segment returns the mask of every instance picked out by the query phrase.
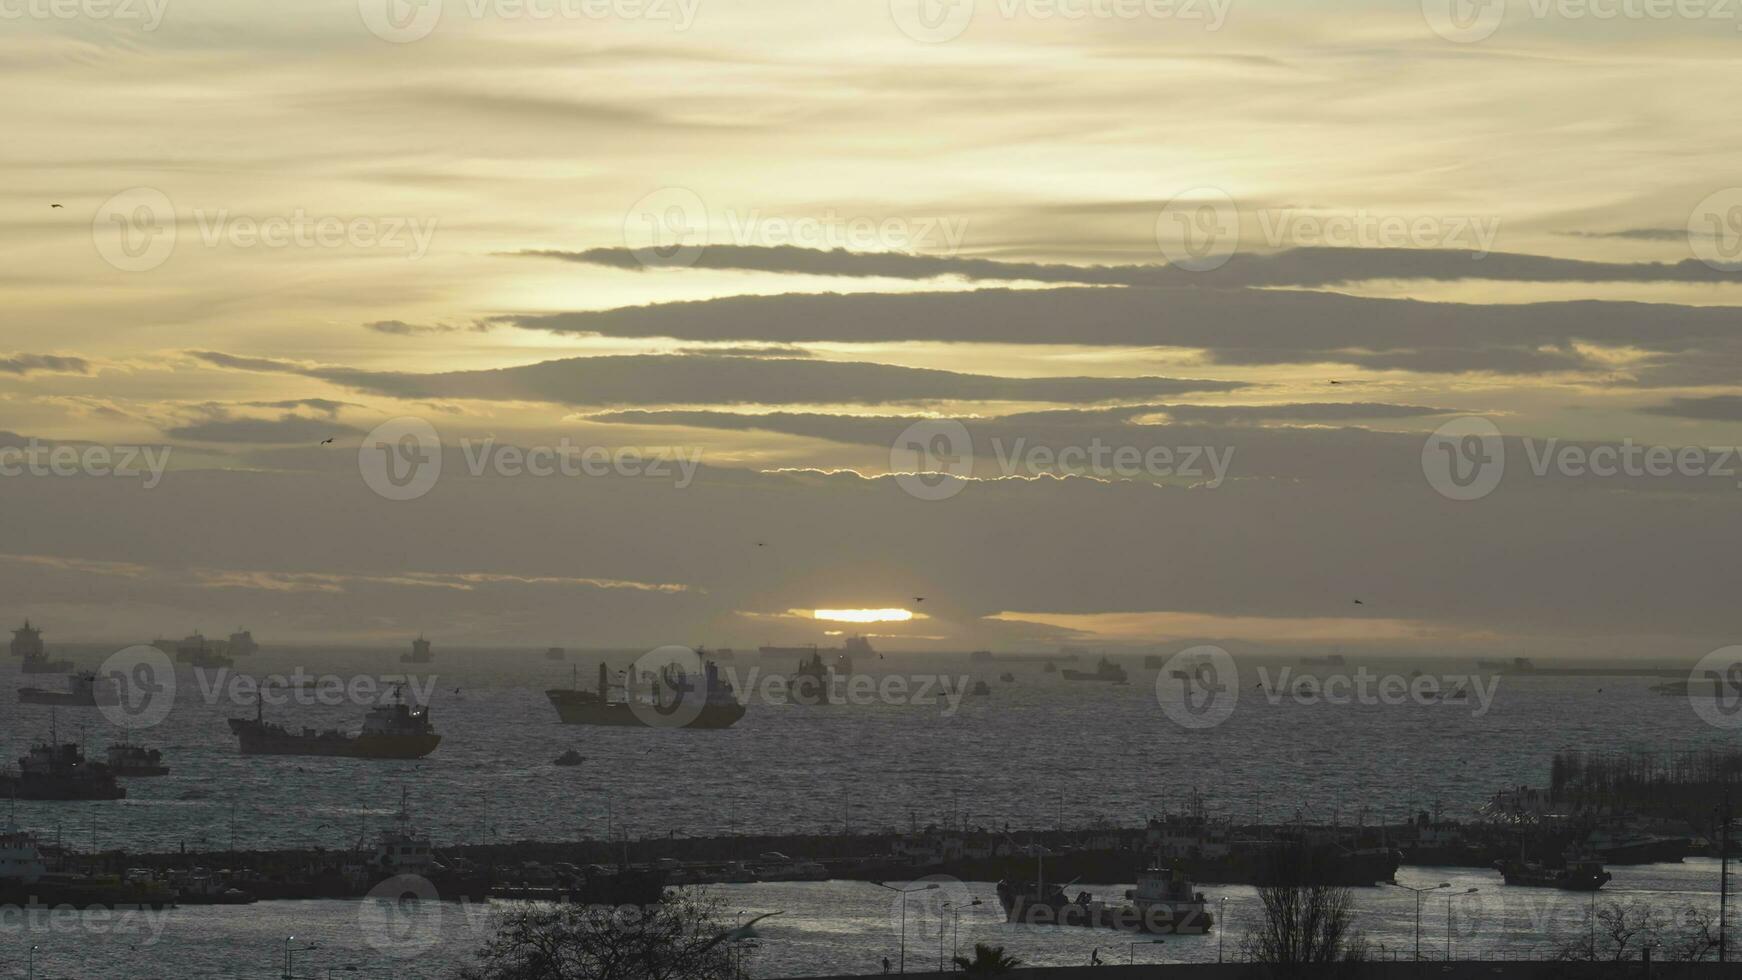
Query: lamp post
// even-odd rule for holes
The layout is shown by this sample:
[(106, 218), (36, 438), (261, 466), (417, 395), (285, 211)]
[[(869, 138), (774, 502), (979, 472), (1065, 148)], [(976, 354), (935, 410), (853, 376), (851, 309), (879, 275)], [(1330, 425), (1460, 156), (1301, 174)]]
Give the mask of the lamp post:
[[(1452, 960), (1453, 950), (1452, 917), (1452, 909), (1453, 895), (1449, 894), (1446, 896), (1447, 908), (1447, 932), (1446, 959), (1449, 964)], [(1466, 895), (1476, 893), (1481, 889), (1471, 886), (1462, 893)]]
[(1135, 941), (1129, 944), (1128, 953), (1128, 966), (1134, 965), (1134, 953), (1136, 945), (1160, 945), (1166, 942), (1162, 939), (1154, 939), (1145, 941)]
[(293, 947), (295, 936), (286, 936), (284, 947), (284, 969), (283, 976), (284, 980), (292, 980), (294, 975), (293, 966), (293, 957), (295, 952), (306, 951), (311, 951), (317, 948), (318, 944), (313, 943), (302, 947)]
[(34, 980), (34, 956), (39, 947), (35, 945), (29, 946), (28, 955), (27, 976), (28, 980)]
[(1423, 895), (1429, 892), (1450, 887), (1449, 883), (1443, 882), (1436, 885), (1419, 887), (1400, 884), (1395, 882), (1388, 882), (1395, 887), (1415, 893), (1416, 902), (1415, 959), (1419, 961), (1421, 957), (1420, 943), (1421, 939), (1421, 916)]
[[(974, 898), (968, 903), (943, 903), (940, 908), (951, 912), (953, 921), (952, 928), (951, 955), (951, 973), (956, 969), (954, 962), (955, 957), (959, 956), (959, 917), (961, 908), (966, 907), (979, 906), (983, 904), (982, 899)], [(942, 931), (940, 923), (940, 961), (939, 972), (943, 972), (942, 951)]]
[(1223, 963), (1223, 939), (1227, 927), (1226, 912), (1227, 897), (1223, 896), (1218, 901), (1217, 931), (1218, 935), (1217, 950), (1217, 964)]
[(935, 881), (918, 888), (901, 889), (879, 882), (872, 882), (878, 886), (902, 895), (901, 902), (900, 933), (899, 973), (905, 974), (905, 915), (907, 896), (912, 893), (922, 891), (936, 890), (939, 886)]

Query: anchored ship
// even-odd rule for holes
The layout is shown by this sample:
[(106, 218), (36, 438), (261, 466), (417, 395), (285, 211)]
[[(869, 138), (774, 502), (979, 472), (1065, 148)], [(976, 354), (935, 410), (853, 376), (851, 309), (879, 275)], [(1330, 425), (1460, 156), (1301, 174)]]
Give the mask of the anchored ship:
[(52, 719), (50, 740), (33, 746), (27, 754), (19, 759), (17, 769), (0, 771), (0, 797), (28, 800), (108, 800), (125, 798), (126, 794), (107, 765), (87, 762), (77, 743), (59, 743)]
[(545, 659), (553, 661), (562, 661), (566, 659), (566, 651), (563, 647), (551, 646), (545, 652)]
[(152, 777), (168, 775), (169, 767), (162, 765), (162, 751), (129, 742), (116, 742), (108, 747), (106, 755), (108, 767), (119, 777)]
[(1091, 681), (1124, 684), (1129, 680), (1124, 668), (1103, 656), (1093, 672), (1065, 669), (1059, 672), (1064, 679), (1074, 681)]
[(361, 731), (355, 735), (335, 729), (320, 731), (310, 728), (295, 732), (281, 725), (265, 722), (263, 718), (263, 694), (257, 698), (257, 713), (254, 719), (230, 718), (228, 724), (239, 739), (240, 752), (245, 755), (304, 755), (403, 760), (423, 758), (435, 750), (441, 740), (429, 721), (429, 707), (417, 708), (404, 704), (401, 687), (395, 687), (393, 703), (371, 707), (365, 717)]
[(706, 661), (702, 670), (702, 683), (700, 691), (689, 675), (673, 665), (667, 665), (659, 678), (652, 683), (651, 699), (637, 702), (632, 679), (625, 679), (623, 700), (612, 700), (606, 664), (599, 665), (597, 691), (587, 691), (574, 686), (569, 689), (547, 689), (546, 694), (564, 724), (661, 727), (661, 719), (671, 719), (672, 727), (715, 729), (730, 727), (743, 717), (745, 710), (730, 682), (721, 676), (715, 663)]
[(405, 663), (421, 664), (433, 662), (433, 655), (430, 642), (421, 634), (412, 643), (411, 652), (401, 655), (400, 662)]
[(813, 650), (809, 657), (801, 660), (794, 675), (788, 682), (788, 696), (793, 703), (808, 705), (824, 705), (833, 703), (830, 695), (832, 671), (824, 664), (821, 654)]
[[(197, 630), (174, 645), (176, 659), (198, 668), (225, 668), (234, 666), (233, 660), (224, 653), (222, 644), (210, 642)], [(166, 641), (154, 641), (154, 645), (163, 650)]]
[(81, 671), (69, 675), (69, 686), (67, 690), (56, 690), (30, 686), (17, 688), (19, 703), (79, 707), (109, 706), (120, 704), (120, 699), (114, 682), (106, 680), (100, 683), (95, 671)]
[(260, 648), (252, 636), (251, 631), (239, 628), (238, 631), (231, 633), (228, 642), (226, 652), (230, 657), (245, 656), (257, 652)]
[(1597, 860), (1586, 858), (1573, 858), (1567, 860), (1563, 867), (1550, 867), (1537, 862), (1515, 859), (1496, 862), (1494, 867), (1501, 872), (1507, 886), (1546, 887), (1575, 891), (1597, 891), (1612, 878)]
[(793, 647), (773, 646), (763, 646), (759, 648), (759, 653), (766, 656), (785, 656), (832, 655), (850, 665), (852, 656), (872, 657), (876, 653), (866, 636), (848, 636), (840, 648), (820, 648), (814, 644)]
[(28, 658), (42, 658), (45, 654), (45, 648), (41, 636), (41, 629), (33, 627), (27, 619), (21, 627), (13, 630), (13, 638), (10, 645), (10, 651), (13, 656)]

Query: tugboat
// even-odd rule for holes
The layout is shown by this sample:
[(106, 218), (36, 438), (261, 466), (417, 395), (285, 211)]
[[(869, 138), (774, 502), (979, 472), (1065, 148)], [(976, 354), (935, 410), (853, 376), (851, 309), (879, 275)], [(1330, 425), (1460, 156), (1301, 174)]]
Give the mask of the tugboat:
[(107, 765), (119, 777), (151, 777), (168, 775), (170, 769), (162, 764), (162, 751), (127, 742), (117, 742), (109, 746), (107, 752)]
[(584, 758), (577, 750), (569, 749), (554, 760), (553, 764), (560, 767), (569, 767), (581, 765), (585, 761)]
[(320, 731), (307, 727), (295, 733), (281, 725), (263, 722), (263, 694), (257, 697), (257, 712), (255, 719), (229, 718), (229, 727), (239, 738), (240, 753), (246, 755), (308, 755), (371, 759), (406, 760), (423, 758), (435, 750), (441, 740), (429, 720), (429, 707), (415, 708), (402, 702), (402, 688), (395, 686), (393, 703), (371, 707), (365, 717), (361, 732), (354, 735), (335, 729)]
[(399, 658), (401, 663), (424, 664), (433, 662), (433, 655), (430, 642), (421, 635), (412, 642), (412, 648), (410, 653), (404, 654)]
[(58, 736), (51, 726), (50, 741), (34, 745), (27, 755), (18, 759), (18, 769), (0, 771), (0, 797), (28, 800), (109, 800), (126, 798), (126, 791), (118, 783), (113, 772), (103, 763), (88, 763), (76, 743), (58, 743)]
[(809, 657), (800, 661), (795, 674), (788, 682), (788, 696), (793, 703), (805, 705), (824, 705), (832, 703), (830, 692), (831, 671), (824, 663), (820, 654), (814, 649)]
[(1199, 934), (1207, 932), (1214, 923), (1206, 900), (1178, 870), (1151, 869), (1137, 875), (1137, 887), (1124, 893), (1128, 904), (1110, 906), (1092, 898), (1088, 892), (1081, 892), (1073, 899), (1067, 898), (1064, 885), (1042, 881), (1015, 886), (1005, 879), (998, 882), (995, 890), (1008, 922), (1035, 925), (1054, 925), (1109, 929), (1148, 934)]
[(1126, 684), (1128, 680), (1127, 674), (1123, 667), (1102, 656), (1094, 672), (1065, 669), (1060, 672), (1064, 679), (1074, 681), (1091, 681), (1121, 684)]
[[(658, 727), (658, 715), (672, 716), (688, 700), (702, 698), (699, 711), (680, 726), (686, 728), (717, 729), (730, 727), (743, 717), (745, 710), (730, 682), (721, 676), (715, 663), (706, 661), (703, 671), (703, 689), (698, 691), (694, 682), (674, 665), (667, 665), (663, 679), (654, 683), (653, 700), (640, 702), (640, 712), (633, 704), (632, 681), (625, 680), (624, 700), (611, 700), (607, 666), (599, 664), (597, 691), (586, 691), (575, 686), (568, 689), (549, 689), (545, 692), (563, 724), (652, 727)], [(668, 705), (665, 701), (665, 691), (673, 691), (677, 694)]]
[(97, 675), (94, 671), (81, 671), (69, 675), (69, 689), (64, 691), (33, 687), (20, 687), (17, 691), (19, 703), (79, 707), (111, 706), (120, 704), (120, 699), (114, 683), (110, 681), (99, 682)]
[(1502, 873), (1505, 884), (1512, 886), (1545, 887), (1573, 891), (1596, 891), (1612, 878), (1597, 860), (1586, 858), (1569, 858), (1563, 867), (1553, 868), (1537, 862), (1515, 859), (1499, 861), (1493, 866)]

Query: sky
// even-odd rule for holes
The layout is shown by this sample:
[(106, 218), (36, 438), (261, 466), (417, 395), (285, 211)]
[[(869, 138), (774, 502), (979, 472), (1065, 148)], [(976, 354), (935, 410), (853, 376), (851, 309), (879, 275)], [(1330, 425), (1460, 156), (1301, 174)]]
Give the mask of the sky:
[(1284, 3), (1261, 0), (321, 0), (270, 6), (214, 0), (0, 0), (0, 163), (0, 618), (41, 622), (50, 641), (123, 642), (248, 626), (263, 643), (401, 643), (420, 631), (444, 644), (488, 647), (825, 644), (862, 632), (888, 650), (1170, 650), (1199, 640), (1262, 648), (1546, 656), (1694, 657), (1739, 640), (1731, 611), (1742, 529), (1742, 288), (1742, 104), (1727, 95), (1742, 15), (1716, 0), (1528, 0)]

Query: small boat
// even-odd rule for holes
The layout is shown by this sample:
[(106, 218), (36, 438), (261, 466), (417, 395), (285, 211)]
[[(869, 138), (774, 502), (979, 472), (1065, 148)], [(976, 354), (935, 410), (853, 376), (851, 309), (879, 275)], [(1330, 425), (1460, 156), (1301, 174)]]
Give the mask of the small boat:
[(107, 765), (119, 777), (151, 777), (168, 775), (169, 767), (162, 765), (162, 751), (127, 742), (117, 742), (109, 746), (107, 752)]
[(1125, 891), (1126, 904), (1114, 906), (1093, 898), (1086, 890), (1073, 899), (1066, 896), (1065, 886), (1055, 883), (1026, 882), (1020, 885), (1000, 880), (995, 890), (1008, 922), (1035, 925), (1050, 925), (1101, 928), (1147, 934), (1188, 934), (1208, 932), (1214, 921), (1205, 898), (1180, 871), (1151, 869), (1137, 875), (1137, 888)]
[(581, 765), (584, 761), (584, 757), (575, 750), (571, 749), (566, 751), (554, 760), (553, 764), (557, 766), (568, 767)]

